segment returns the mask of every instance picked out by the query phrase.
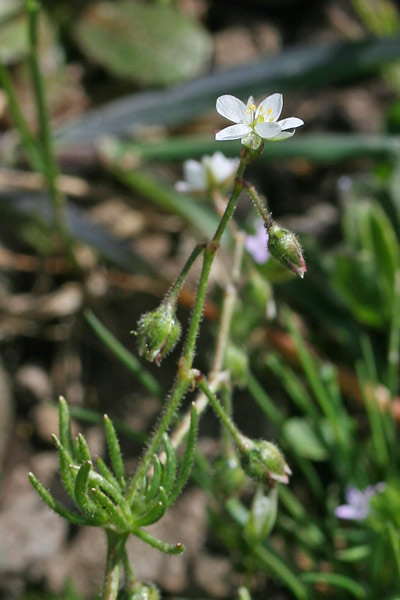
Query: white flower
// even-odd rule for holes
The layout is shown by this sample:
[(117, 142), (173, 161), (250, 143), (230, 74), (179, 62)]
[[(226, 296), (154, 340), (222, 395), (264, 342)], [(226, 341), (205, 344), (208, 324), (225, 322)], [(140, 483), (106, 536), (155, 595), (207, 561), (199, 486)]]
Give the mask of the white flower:
[(263, 139), (273, 141), (283, 140), (294, 135), (294, 131), (288, 131), (304, 124), (300, 118), (292, 117), (278, 121), (283, 108), (283, 98), (281, 94), (277, 93), (265, 98), (257, 108), (254, 103), (254, 98), (250, 96), (246, 105), (239, 99), (230, 95), (223, 95), (218, 98), (216, 104), (217, 112), (236, 124), (227, 127), (216, 134), (216, 140), (231, 140), (240, 139), (245, 146), (255, 149), (259, 147)]
[(226, 158), (220, 151), (211, 156), (203, 156), (200, 162), (192, 159), (185, 161), (183, 167), (184, 181), (177, 182), (176, 189), (181, 192), (203, 192), (215, 187), (223, 187), (231, 182), (238, 168), (239, 159), (232, 159)]

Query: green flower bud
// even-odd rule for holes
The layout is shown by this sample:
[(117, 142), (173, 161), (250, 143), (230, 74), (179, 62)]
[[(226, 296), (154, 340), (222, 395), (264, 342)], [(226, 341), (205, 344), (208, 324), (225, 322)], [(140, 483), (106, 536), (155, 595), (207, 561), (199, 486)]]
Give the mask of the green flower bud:
[(249, 513), (249, 517), (245, 527), (245, 535), (250, 543), (256, 543), (265, 540), (271, 531), (276, 521), (277, 512), (278, 496), (276, 487), (271, 489), (268, 493), (265, 493), (263, 486), (259, 486), (256, 490)]
[(242, 386), (246, 383), (248, 372), (248, 358), (246, 354), (236, 346), (232, 344), (228, 344), (225, 351), (224, 362), (225, 368), (229, 370), (233, 381), (235, 383)]
[(263, 440), (258, 440), (254, 441), (242, 435), (242, 442), (239, 448), (241, 464), (244, 470), (248, 476), (255, 480), (268, 483), (272, 480), (287, 484), (289, 480), (289, 475), (291, 475), (291, 471), (278, 447), (273, 443)]
[(135, 583), (133, 588), (129, 594), (128, 599), (131, 600), (160, 600), (160, 594), (158, 588), (151, 584), (147, 584), (139, 581)]
[(181, 326), (179, 322), (176, 318), (174, 307), (168, 304), (161, 304), (158, 308), (141, 316), (139, 321), (137, 334), (138, 338), (139, 354), (151, 362), (155, 361), (158, 366), (161, 361), (175, 346), (181, 334)]
[(273, 257), (285, 267), (289, 269), (294, 273), (302, 278), (307, 269), (302, 253), (301, 247), (294, 233), (281, 227), (275, 222), (271, 220), (267, 227), (269, 238), (268, 245), (268, 249)]
[(224, 497), (230, 497), (241, 490), (246, 480), (246, 476), (235, 453), (230, 456), (228, 457), (219, 457), (215, 462), (213, 466), (214, 474), (214, 482), (217, 492)]

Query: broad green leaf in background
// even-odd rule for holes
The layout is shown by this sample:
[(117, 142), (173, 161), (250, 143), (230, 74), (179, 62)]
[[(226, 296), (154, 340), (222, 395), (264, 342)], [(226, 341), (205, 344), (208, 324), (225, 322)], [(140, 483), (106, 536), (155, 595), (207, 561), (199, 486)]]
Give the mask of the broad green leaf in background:
[(101, 2), (91, 5), (83, 14), (75, 29), (75, 37), (83, 52), (116, 76), (134, 81), (142, 85), (167, 85), (195, 77), (209, 65), (212, 49), (211, 37), (200, 24), (170, 6), (151, 3), (147, 4), (132, 0), (124, 0), (120, 2)]
[(290, 445), (293, 453), (304, 458), (317, 461), (325, 461), (328, 457), (328, 453), (326, 449), (322, 444), (318, 438), (309, 422), (305, 418), (293, 417), (285, 422), (283, 429), (284, 436)]

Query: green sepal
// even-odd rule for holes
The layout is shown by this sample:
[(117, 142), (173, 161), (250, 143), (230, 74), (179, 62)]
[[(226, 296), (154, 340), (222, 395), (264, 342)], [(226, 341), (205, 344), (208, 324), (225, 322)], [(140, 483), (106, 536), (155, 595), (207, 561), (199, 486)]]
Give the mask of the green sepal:
[(136, 527), (131, 528), (131, 533), (135, 535), (140, 539), (149, 545), (155, 548), (164, 553), (174, 555), (181, 554), (185, 549), (184, 545), (180, 543), (174, 544), (169, 544), (153, 536), (146, 531)]
[(198, 414), (194, 402), (191, 407), (191, 417), (190, 424), (185, 451), (180, 471), (174, 488), (168, 498), (168, 506), (174, 503), (182, 491), (187, 481), (190, 474), (193, 462), (196, 444), (196, 440), (198, 428)]
[[(75, 479), (74, 491), (75, 501), (83, 513), (89, 515), (93, 515), (94, 512), (97, 512), (91, 500), (88, 495), (88, 487), (89, 475), (92, 468), (92, 461), (87, 461), (81, 465)], [(104, 515), (97, 515), (101, 517)]]
[(55, 500), (50, 493), (40, 482), (33, 473), (29, 473), (29, 480), (33, 487), (41, 498), (47, 505), (51, 509), (60, 516), (72, 523), (80, 525), (99, 525), (93, 519), (89, 519), (85, 517), (74, 513), (66, 509)]
[(91, 496), (94, 502), (100, 510), (105, 512), (114, 525), (122, 532), (129, 532), (131, 525), (127, 516), (121, 513), (118, 508), (109, 497), (106, 493), (103, 493), (98, 487), (90, 489)]
[(112, 485), (117, 489), (121, 489), (121, 487), (119, 483), (111, 471), (105, 463), (101, 458), (102, 457), (97, 457), (96, 460), (97, 467), (100, 474)]
[(158, 521), (165, 513), (168, 506), (168, 501), (167, 494), (164, 488), (161, 486), (159, 489), (159, 493), (157, 499), (145, 514), (135, 520), (135, 525), (140, 527), (149, 525)]
[(116, 477), (122, 486), (125, 486), (125, 470), (121, 452), (120, 446), (116, 432), (112, 422), (108, 416), (104, 414), (104, 423), (109, 454), (113, 470)]
[(74, 461), (72, 457), (58, 438), (55, 434), (52, 434), (52, 439), (55, 444), (58, 451), (59, 459), (60, 471), (63, 484), (66, 490), (73, 500), (74, 498), (74, 486), (75, 476), (74, 472), (70, 468)]
[(71, 425), (69, 408), (67, 403), (64, 397), (60, 396), (59, 401), (59, 432), (60, 442), (71, 457), (72, 460), (69, 462), (74, 462), (74, 450), (71, 433)]
[(165, 464), (163, 467), (163, 478), (162, 483), (164, 488), (167, 495), (169, 494), (173, 487), (176, 475), (177, 462), (176, 458), (176, 454), (171, 442), (170, 437), (165, 433), (163, 437), (163, 444), (165, 452), (166, 458)]
[(78, 462), (81, 463), (87, 462), (92, 460), (89, 448), (86, 440), (82, 433), (79, 433), (77, 439), (77, 446), (76, 444)]
[(146, 495), (146, 503), (150, 502), (150, 501), (156, 497), (160, 486), (161, 481), (162, 469), (160, 461), (157, 455), (154, 455), (152, 465), (153, 469), (153, 473), (150, 486)]

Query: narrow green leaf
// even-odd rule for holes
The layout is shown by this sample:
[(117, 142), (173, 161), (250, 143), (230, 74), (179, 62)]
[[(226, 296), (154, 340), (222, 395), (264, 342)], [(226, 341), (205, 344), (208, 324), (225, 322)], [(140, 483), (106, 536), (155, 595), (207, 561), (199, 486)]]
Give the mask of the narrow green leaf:
[(327, 585), (341, 588), (346, 590), (356, 598), (362, 600), (366, 598), (367, 596), (365, 589), (358, 583), (352, 579), (343, 575), (332, 573), (320, 573), (308, 572), (302, 575), (302, 580), (307, 583), (322, 583)]
[(191, 417), (185, 452), (183, 459), (181, 468), (176, 482), (174, 488), (168, 498), (168, 506), (174, 503), (182, 491), (187, 481), (191, 471), (193, 463), (196, 446), (196, 442), (198, 427), (198, 415), (195, 404), (193, 402), (191, 409)]
[(67, 403), (64, 397), (60, 396), (59, 401), (59, 430), (60, 442), (73, 460), (74, 455), (73, 450), (73, 446), (71, 432), (70, 417), (69, 408)]
[(151, 480), (151, 484), (146, 495), (146, 502), (150, 502), (154, 498), (155, 498), (158, 492), (160, 485), (161, 481), (162, 469), (160, 461), (157, 455), (154, 455), (152, 464), (153, 470), (153, 474)]
[(89, 475), (92, 468), (92, 464), (90, 460), (81, 465), (75, 479), (74, 491), (75, 501), (84, 514), (93, 515), (94, 511), (94, 506), (88, 495), (88, 487)]
[(168, 495), (172, 489), (175, 480), (176, 474), (177, 462), (176, 458), (176, 454), (171, 442), (170, 438), (166, 432), (164, 435), (163, 442), (166, 458), (165, 466), (163, 465), (162, 485), (165, 490), (166, 494)]
[(40, 483), (33, 473), (29, 473), (29, 478), (30, 482), (36, 491), (42, 499), (47, 505), (51, 509), (65, 519), (72, 523), (80, 525), (96, 525), (101, 523), (96, 523), (92, 520), (82, 516), (76, 514), (71, 512), (58, 503), (52, 496), (48, 490)]
[(89, 448), (87, 444), (87, 442), (83, 434), (79, 433), (77, 439), (77, 447), (78, 453), (79, 463), (83, 463), (92, 460)]
[(98, 487), (102, 489), (121, 510), (126, 519), (129, 521), (131, 513), (130, 508), (128, 503), (118, 488), (115, 487), (99, 474), (91, 470), (89, 477), (90, 484), (97, 488)]
[(268, 418), (270, 420), (277, 425), (281, 425), (284, 421), (284, 415), (274, 404), (272, 400), (254, 376), (248, 371), (246, 382), (246, 386), (252, 397)]
[(96, 462), (98, 469), (98, 470), (103, 477), (112, 485), (116, 488), (118, 489), (121, 487), (119, 483), (116, 479), (111, 471), (101, 458), (102, 457), (98, 457), (96, 458)]
[(107, 513), (108, 517), (112, 522), (121, 532), (125, 532), (129, 531), (130, 527), (130, 523), (126, 516), (122, 514), (114, 504), (107, 494), (103, 493), (99, 488), (90, 488), (91, 497), (99, 509)]
[(58, 451), (59, 459), (60, 471), (63, 484), (66, 490), (73, 500), (74, 498), (74, 484), (75, 476), (70, 467), (73, 463), (73, 460), (71, 456), (57, 437), (53, 433), (52, 438)]
[(122, 457), (120, 446), (116, 432), (112, 422), (108, 416), (104, 414), (104, 423), (108, 448), (109, 453), (111, 462), (115, 475), (118, 481), (123, 485), (125, 485), (125, 470)]
[(166, 510), (168, 506), (168, 500), (166, 492), (162, 486), (161, 486), (155, 502), (151, 505), (146, 513), (139, 517), (134, 519), (134, 524), (139, 527), (146, 526), (156, 522), (164, 515)]
[(283, 560), (269, 549), (259, 544), (254, 548), (254, 553), (261, 562), (271, 570), (273, 574), (283, 581), (283, 582), (291, 591), (297, 600), (306, 600), (309, 596), (306, 588), (301, 580), (287, 565)]
[(164, 553), (173, 555), (180, 554), (184, 551), (185, 548), (183, 544), (179, 543), (175, 544), (169, 544), (153, 536), (146, 531), (139, 528), (133, 527), (130, 532), (135, 535), (140, 539), (149, 545), (155, 548)]
[(266, 364), (281, 381), (288, 394), (296, 406), (297, 406), (305, 413), (314, 419), (318, 417), (318, 413), (313, 400), (301, 380), (276, 354), (268, 353), (266, 360)]

